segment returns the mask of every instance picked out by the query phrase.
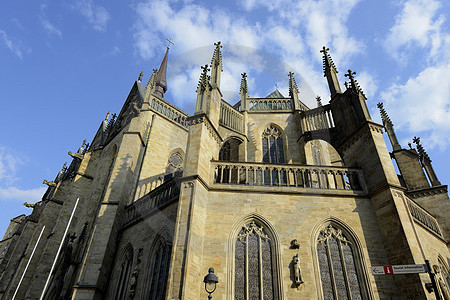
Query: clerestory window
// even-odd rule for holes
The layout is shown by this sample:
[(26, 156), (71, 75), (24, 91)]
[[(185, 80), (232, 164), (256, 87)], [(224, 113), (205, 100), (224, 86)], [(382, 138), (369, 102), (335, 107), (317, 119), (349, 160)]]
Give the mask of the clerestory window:
[(263, 158), (263, 162), (274, 163), (284, 163), (285, 161), (283, 143), (282, 135), (280, 130), (274, 126), (270, 126), (262, 133), (262, 144)]

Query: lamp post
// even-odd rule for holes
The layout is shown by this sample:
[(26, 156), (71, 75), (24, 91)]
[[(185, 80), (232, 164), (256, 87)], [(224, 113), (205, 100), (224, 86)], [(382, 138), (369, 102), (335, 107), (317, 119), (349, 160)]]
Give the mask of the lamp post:
[(210, 267), (208, 272), (210, 272), (204, 278), (203, 282), (205, 283), (205, 290), (208, 294), (208, 298), (209, 300), (212, 299), (212, 295), (211, 295), (216, 289), (216, 285), (218, 282), (218, 278), (214, 273), (214, 268)]

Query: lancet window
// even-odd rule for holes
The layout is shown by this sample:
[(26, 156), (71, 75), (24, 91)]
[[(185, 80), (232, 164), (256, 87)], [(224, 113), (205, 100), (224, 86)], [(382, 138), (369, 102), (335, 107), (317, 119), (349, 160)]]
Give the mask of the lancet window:
[(267, 234), (264, 228), (253, 221), (243, 226), (238, 235), (235, 244), (235, 253), (234, 300), (254, 299), (275, 299), (275, 283), (277, 279), (274, 273), (274, 249), (273, 240)]
[(183, 159), (181, 155), (177, 152), (175, 153), (174, 153), (169, 157), (167, 165), (164, 179), (167, 180), (171, 178), (176, 176), (181, 175), (181, 174), (183, 170)]
[(129, 247), (124, 254), (121, 260), (121, 262), (119, 272), (119, 278), (116, 293), (115, 299), (120, 300), (128, 298), (126, 297), (127, 289), (131, 271), (133, 259), (133, 251), (131, 247)]
[(339, 229), (330, 224), (325, 229), (321, 230), (317, 239), (317, 250), (323, 295), (323, 299), (363, 299), (360, 279), (361, 272), (358, 268), (357, 256), (355, 254), (355, 247), (345, 234)]
[(165, 299), (169, 268), (170, 264), (171, 250), (172, 248), (170, 244), (166, 242), (160, 242), (157, 247), (152, 258), (152, 267), (150, 275), (150, 290), (148, 299), (152, 300)]
[(280, 130), (274, 126), (270, 126), (262, 133), (262, 138), (263, 162), (276, 163), (284, 163), (285, 161), (283, 143), (282, 135)]

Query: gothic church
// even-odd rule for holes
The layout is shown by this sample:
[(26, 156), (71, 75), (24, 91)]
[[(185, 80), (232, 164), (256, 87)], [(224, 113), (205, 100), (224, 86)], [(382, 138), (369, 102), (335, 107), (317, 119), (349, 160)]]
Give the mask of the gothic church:
[[(435, 299), (436, 295), (430, 291), (431, 278), (427, 273), (396, 275), (373, 275), (370, 267), (430, 263), (436, 289), (441, 299), (450, 299), (449, 254), (450, 229), (448, 189), (437, 178), (429, 158), (418, 137), (414, 139), (415, 147), (403, 148), (397, 140), (393, 124), (383, 106), (379, 103), (383, 124), (377, 124), (371, 119), (364, 94), (350, 69), (346, 75), (345, 89), (338, 83), (337, 70), (326, 47), (322, 49), (324, 74), (330, 90), (329, 102), (312, 108), (302, 103), (293, 73), (288, 73), (289, 93), (287, 97), (276, 90), (265, 98), (251, 98), (246, 73), (242, 74), (239, 103), (229, 104), (221, 93), (222, 47), (219, 41), (215, 46), (210, 65), (203, 66), (198, 85), (195, 114), (189, 115), (164, 98), (167, 88), (168, 48), (160, 66), (145, 85), (142, 73), (134, 84), (119, 114), (109, 115), (101, 123), (90, 145), (84, 143), (76, 153), (68, 152), (73, 159), (68, 167), (64, 166), (53, 181), (43, 181), (49, 187), (40, 202), (30, 205), (32, 213), (13, 218), (0, 245), (0, 299), (207, 299), (203, 277), (213, 268), (218, 281), (212, 296), (217, 299)], [(391, 153), (384, 140), (383, 132), (389, 136)]]

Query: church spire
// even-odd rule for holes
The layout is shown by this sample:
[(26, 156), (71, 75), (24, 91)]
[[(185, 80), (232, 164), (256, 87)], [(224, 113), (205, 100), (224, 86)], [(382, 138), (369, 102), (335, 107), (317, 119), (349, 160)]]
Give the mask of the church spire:
[(241, 79), (240, 87), (241, 105), (241, 110), (243, 111), (248, 110), (247, 104), (248, 92), (247, 78), (247, 74), (245, 72), (241, 74), (242, 78)]
[(323, 65), (324, 75), (327, 79), (330, 91), (332, 97), (336, 94), (341, 93), (341, 91), (339, 83), (337, 76), (338, 71), (328, 52), (330, 48), (326, 48), (325, 45), (322, 50), (319, 51), (324, 54), (323, 55)]
[(394, 151), (400, 150), (402, 149), (395, 134), (393, 126), (394, 126), (387, 113), (383, 106), (383, 102), (382, 104), (381, 102), (377, 104), (378, 109), (379, 108), (383, 124), (384, 127), (387, 133), (392, 145)]
[(211, 62), (211, 85), (214, 89), (216, 87), (220, 88), (220, 80), (221, 72), (223, 71), (222, 62), (222, 57), (221, 50), (222, 46), (220, 41), (216, 43), (213, 44), (216, 46), (213, 55)]
[(164, 94), (167, 90), (166, 73), (167, 71), (168, 53), (170, 47), (168, 46), (163, 60), (156, 76), (155, 81), (155, 86), (156, 86), (155, 90), (155, 94), (163, 99), (164, 95)]
[(414, 137), (413, 140), (417, 147), (417, 150), (419, 154), (419, 159), (427, 174), (432, 186), (437, 186), (441, 185), (440, 181), (438, 179), (436, 173), (435, 173), (431, 163), (431, 159), (430, 158), (423, 147), (420, 142), (420, 137)]

